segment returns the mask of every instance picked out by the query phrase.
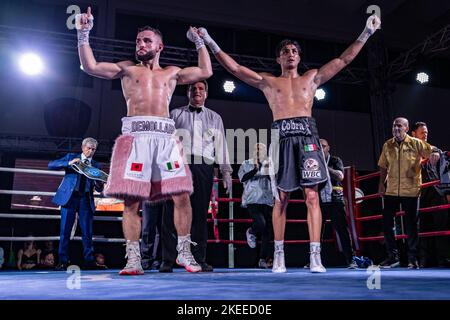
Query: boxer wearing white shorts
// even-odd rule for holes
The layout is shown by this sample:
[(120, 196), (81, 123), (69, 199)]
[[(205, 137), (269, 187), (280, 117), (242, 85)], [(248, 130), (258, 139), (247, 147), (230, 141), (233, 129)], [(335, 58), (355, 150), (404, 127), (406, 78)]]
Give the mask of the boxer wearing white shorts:
[(175, 129), (174, 120), (167, 118), (147, 116), (122, 117), (122, 135), (116, 139), (111, 161), (111, 172), (105, 190), (105, 195), (121, 199), (129, 199), (148, 200), (152, 203), (168, 199), (173, 195), (185, 192), (192, 193), (193, 189), (191, 174), (184, 158), (182, 145), (174, 135)]
[(89, 44), (89, 33), (93, 26), (94, 17), (89, 6), (87, 12), (76, 16), (76, 21), (78, 40), (78, 52), (83, 71), (93, 76), (104, 79), (120, 79), (127, 108), (127, 117), (123, 122), (123, 135), (118, 138), (115, 145), (107, 193), (125, 199), (122, 225), (126, 242), (126, 252), (127, 264), (118, 274), (123, 275), (144, 275), (141, 263), (139, 240), (141, 233), (141, 219), (139, 215), (140, 199), (149, 199), (154, 202), (170, 196), (174, 203), (174, 221), (178, 239), (177, 249), (178, 253), (177, 262), (190, 272), (198, 272), (202, 269), (192, 256), (190, 234), (192, 219), (192, 212), (189, 195), (192, 191), (192, 183), (189, 170), (185, 167), (181, 148), (169, 132), (175, 129), (169, 117), (169, 104), (176, 85), (190, 84), (207, 79), (213, 74), (210, 58), (203, 41), (199, 36), (196, 28), (190, 27), (187, 33), (187, 38), (194, 43), (198, 54), (198, 65), (182, 68), (175, 66), (160, 66), (159, 58), (164, 46), (162, 32), (150, 26), (139, 28), (136, 38), (135, 58), (139, 63), (129, 60), (112, 63), (97, 61)]

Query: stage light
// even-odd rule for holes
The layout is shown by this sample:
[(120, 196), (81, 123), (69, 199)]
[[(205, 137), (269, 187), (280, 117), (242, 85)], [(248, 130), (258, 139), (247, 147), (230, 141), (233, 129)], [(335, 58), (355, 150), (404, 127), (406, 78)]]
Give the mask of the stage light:
[(232, 81), (225, 81), (223, 85), (223, 87), (224, 91), (228, 93), (232, 93), (236, 87), (235, 86), (234, 82)]
[(26, 74), (31, 76), (40, 74), (43, 70), (44, 69), (44, 65), (41, 58), (36, 54), (32, 53), (28, 53), (21, 55), (19, 61), (19, 65), (22, 71)]
[(417, 73), (416, 77), (416, 81), (420, 83), (420, 84), (424, 84), (429, 82), (429, 76), (428, 74), (424, 72), (419, 72), (421, 73)]
[(326, 94), (326, 92), (322, 89), (317, 89), (315, 93), (315, 98), (318, 100), (323, 100), (325, 98)]

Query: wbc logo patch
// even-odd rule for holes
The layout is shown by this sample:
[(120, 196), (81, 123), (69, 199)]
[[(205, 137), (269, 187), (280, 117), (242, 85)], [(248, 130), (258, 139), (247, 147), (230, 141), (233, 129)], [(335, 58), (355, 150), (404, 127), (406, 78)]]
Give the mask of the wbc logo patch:
[(302, 178), (305, 179), (321, 179), (321, 174), (319, 164), (317, 160), (312, 158), (309, 158), (304, 161), (303, 167), (304, 165), (304, 169), (302, 172)]
[(304, 168), (307, 170), (319, 170), (319, 164), (317, 160), (312, 158), (309, 158), (304, 161)]

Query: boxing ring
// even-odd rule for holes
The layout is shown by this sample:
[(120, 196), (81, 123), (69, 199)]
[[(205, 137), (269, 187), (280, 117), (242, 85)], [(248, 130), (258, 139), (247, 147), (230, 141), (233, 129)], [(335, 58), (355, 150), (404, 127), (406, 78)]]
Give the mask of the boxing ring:
[[(363, 236), (363, 230), (362, 223), (367, 222), (374, 221), (382, 219), (382, 214), (371, 214), (363, 215), (360, 202), (367, 200), (381, 199), (383, 195), (376, 193), (366, 195), (356, 198), (355, 191), (360, 186), (361, 182), (380, 177), (380, 172), (377, 172), (361, 176), (357, 176), (354, 166), (345, 172), (350, 175), (350, 179), (347, 179), (347, 183), (351, 184), (349, 195), (351, 203), (351, 210), (352, 216), (351, 226), (355, 229), (353, 240), (357, 249), (359, 249), (362, 242), (367, 242), (384, 240), (384, 236)], [(419, 208), (419, 214), (428, 214), (434, 212), (446, 210), (450, 210), (450, 204)], [(422, 238), (427, 237), (450, 236), (450, 230), (445, 230), (443, 231), (419, 232), (419, 237)], [(436, 180), (421, 184), (421, 189), (429, 188), (439, 184), (440, 180)], [(396, 234), (394, 239), (398, 240), (407, 238), (403, 231), (402, 234)], [(399, 211), (394, 215), (397, 217), (403, 217), (406, 213), (403, 211)], [(404, 230), (403, 225), (403, 220), (401, 220), (402, 230)]]
[[(76, 268), (66, 272), (39, 270), (22, 271), (0, 270), (0, 300), (28, 299), (49, 300), (57, 299), (80, 300), (231, 300), (336, 300), (350, 299), (359, 300), (446, 300), (450, 299), (450, 269), (432, 269), (410, 270), (399, 268), (389, 270), (373, 268), (352, 270), (327, 266), (327, 272), (322, 274), (313, 274), (301, 266), (288, 266), (288, 272), (284, 274), (275, 274), (268, 270), (252, 268), (235, 268), (235, 246), (247, 246), (246, 239), (236, 239), (235, 225), (240, 224), (250, 224), (252, 219), (234, 218), (234, 206), (242, 201), (231, 191), (228, 197), (220, 197), (217, 191), (221, 179), (215, 179), (211, 202), (209, 225), (212, 229), (213, 238), (208, 240), (208, 244), (223, 244), (228, 246), (228, 268), (215, 268), (213, 273), (190, 274), (181, 269), (174, 269), (173, 273), (160, 273), (154, 270), (146, 271), (144, 276), (127, 277), (119, 276), (118, 270), (84, 271)], [(357, 254), (364, 250), (364, 244), (382, 240), (383, 236), (364, 236), (363, 224), (382, 218), (380, 214), (364, 215), (361, 209), (361, 201), (372, 201), (381, 197), (377, 193), (356, 197), (356, 191), (364, 181), (378, 177), (379, 172), (357, 177), (355, 167), (345, 167), (344, 191), (350, 232)], [(55, 220), (60, 219), (58, 210), (56, 214), (0, 213), (0, 223), (6, 219), (23, 219), (31, 222), (36, 219)], [(0, 242), (59, 240), (59, 236), (52, 235), (41, 237), (9, 236), (0, 235)], [(10, 168), (0, 168), (0, 177), (2, 172), (24, 172), (34, 174), (64, 175), (55, 171)], [(0, 194), (19, 194), (51, 196), (55, 193), (23, 190), (0, 190)], [(118, 244), (117, 249), (124, 251), (120, 244), (125, 242), (123, 238), (93, 237), (94, 242)], [(289, 246), (306, 245), (309, 241), (304, 233), (304, 239), (286, 240), (287, 259), (289, 259)], [(123, 218), (116, 216), (95, 215), (94, 221), (120, 222)], [(420, 237), (443, 236), (450, 236), (450, 231), (421, 232)], [(308, 222), (304, 219), (287, 219), (287, 224), (295, 228)], [(421, 213), (450, 209), (450, 204), (437, 207), (421, 208)], [(327, 238), (322, 242), (334, 244), (339, 248), (338, 238)], [(228, 234), (222, 233), (218, 227), (222, 224), (228, 225)], [(304, 205), (304, 199), (291, 199), (290, 203)], [(435, 185), (438, 181), (422, 184), (422, 189)], [(228, 205), (228, 212), (219, 209), (219, 204)], [(77, 241), (82, 240), (73, 233), (71, 239)], [(398, 234), (396, 239), (404, 239), (406, 235)], [(237, 184), (240, 180), (233, 179), (233, 184)], [(397, 216), (401, 217), (403, 213), (398, 211)]]

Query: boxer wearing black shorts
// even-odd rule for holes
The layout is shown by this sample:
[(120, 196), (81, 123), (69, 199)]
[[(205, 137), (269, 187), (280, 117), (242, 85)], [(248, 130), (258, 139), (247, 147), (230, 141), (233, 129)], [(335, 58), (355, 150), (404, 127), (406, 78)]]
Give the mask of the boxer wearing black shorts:
[(295, 118), (277, 120), (272, 123), (272, 129), (279, 130), (279, 145), (278, 168), (275, 178), (278, 189), (287, 192), (294, 191), (302, 187), (313, 186), (327, 181), (328, 177), (327, 167), (322, 150), (314, 117), (297, 117)]

